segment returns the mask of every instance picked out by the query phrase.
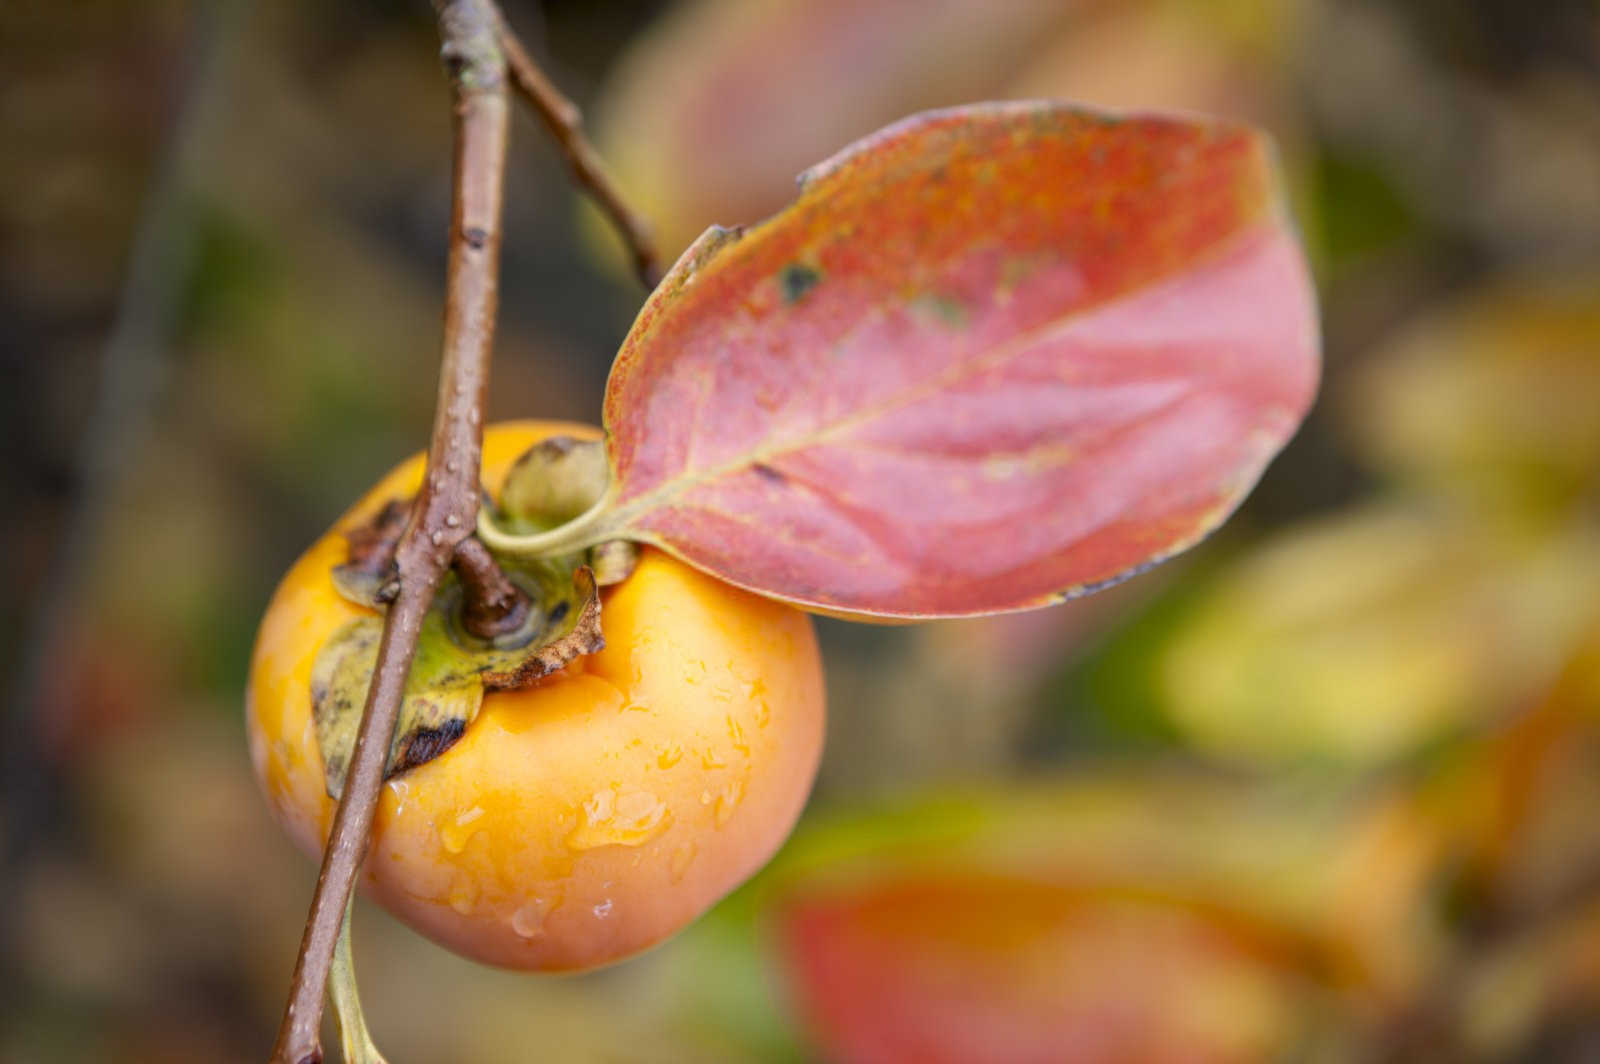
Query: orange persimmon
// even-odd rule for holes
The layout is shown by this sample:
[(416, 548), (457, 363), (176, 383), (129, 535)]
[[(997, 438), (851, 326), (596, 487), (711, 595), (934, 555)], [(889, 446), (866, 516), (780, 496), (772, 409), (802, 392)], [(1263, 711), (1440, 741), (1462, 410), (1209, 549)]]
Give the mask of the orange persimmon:
[[(385, 783), (360, 885), (395, 915), (435, 941), (481, 962), (523, 969), (574, 971), (626, 957), (675, 933), (758, 869), (786, 838), (806, 799), (817, 765), (824, 729), (824, 692), (818, 651), (808, 616), (788, 606), (746, 593), (647, 547), (631, 576), (602, 592), (604, 648), (521, 690), (490, 692), (460, 741), (439, 756)], [(254, 650), (246, 711), (253, 763), (274, 812), (301, 850), (319, 855), (334, 815), (312, 720), (311, 671), (320, 647), (338, 628), (367, 611), (338, 594), (329, 573), (347, 555), (346, 531), (368, 520), (386, 501), (415, 493), (424, 469), (419, 455), (392, 471), (290, 569), (269, 605)], [(484, 443), (484, 482), (496, 492), (506, 470), (531, 444), (556, 434), (596, 439), (594, 428), (521, 421), (489, 428)]]

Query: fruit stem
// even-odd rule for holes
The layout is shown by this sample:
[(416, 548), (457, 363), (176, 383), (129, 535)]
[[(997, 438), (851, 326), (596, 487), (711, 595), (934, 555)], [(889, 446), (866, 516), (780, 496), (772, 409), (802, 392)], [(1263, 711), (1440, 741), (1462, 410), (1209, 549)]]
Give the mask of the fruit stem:
[(530, 606), (529, 599), (502, 571), (487, 547), (476, 538), (467, 538), (457, 546), (453, 559), (453, 566), (461, 580), (464, 592), (461, 623), (469, 633), (487, 641), (519, 629), (527, 622)]
[(611, 507), (612, 493), (608, 490), (584, 512), (566, 523), (542, 532), (526, 534), (509, 533), (495, 525), (491, 513), (480, 509), (477, 522), (477, 538), (496, 554), (526, 559), (553, 556), (577, 551), (614, 537), (604, 531), (597, 531)]
[(353, 895), (347, 905), (335, 947), (329, 981), (329, 994), (338, 1021), (345, 1064), (387, 1064), (374, 1042), (367, 1027), (359, 996), (353, 960), (350, 929), (354, 900)]

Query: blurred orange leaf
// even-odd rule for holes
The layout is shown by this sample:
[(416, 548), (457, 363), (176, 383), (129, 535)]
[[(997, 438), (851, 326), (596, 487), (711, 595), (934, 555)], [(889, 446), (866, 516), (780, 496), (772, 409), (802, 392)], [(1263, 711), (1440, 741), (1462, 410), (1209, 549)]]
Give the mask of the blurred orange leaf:
[(910, 112), (992, 97), (1054, 29), (1096, 0), (740, 0), (702, 0), (681, 4), (627, 56), (596, 109), (597, 133), (603, 153), (633, 198), (659, 226), (663, 250), (675, 256), (712, 222), (762, 217), (782, 207), (793, 189), (792, 175), (836, 148)]
[(785, 939), (798, 991), (828, 1058), (845, 1064), (1031, 1062), (1090, 1060), (1157, 1062), (1252, 1061), (1284, 1051), (1297, 1026), (1292, 989), (1280, 967), (1299, 947), (1237, 917), (1158, 896), (1117, 890), (1082, 890), (1044, 882), (978, 876), (897, 880), (800, 901), (785, 915)]

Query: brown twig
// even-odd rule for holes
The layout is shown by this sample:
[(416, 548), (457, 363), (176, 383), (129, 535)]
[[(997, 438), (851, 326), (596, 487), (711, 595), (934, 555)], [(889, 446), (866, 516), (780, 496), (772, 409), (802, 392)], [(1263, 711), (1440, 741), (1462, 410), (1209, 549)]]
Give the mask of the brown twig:
[(496, 33), (500, 18), (491, 0), (456, 0), (438, 5), (444, 57), (455, 96), (454, 204), (448, 270), (443, 352), (436, 414), (424, 481), (396, 554), (400, 590), (387, 614), (364, 714), (303, 937), (290, 996), (272, 1057), (275, 1064), (305, 1064), (323, 1059), (318, 1037), (324, 997), (336, 939), (357, 872), (365, 855), (387, 755), (421, 623), (459, 544), (473, 532), (478, 507), (482, 428), (496, 307), (502, 190), (507, 134), (505, 62)]
[(580, 109), (559, 91), (534, 61), (502, 17), (498, 21), (499, 40), (515, 87), (538, 114), (564, 154), (576, 182), (586, 188), (621, 235), (632, 257), (636, 274), (647, 289), (654, 289), (661, 279), (659, 260), (648, 225), (642, 216), (629, 208), (585, 133)]
[(465, 588), (461, 623), (469, 633), (489, 641), (521, 628), (528, 618), (529, 600), (506, 576), (487, 547), (476, 538), (467, 538), (458, 545), (453, 558), (453, 565)]

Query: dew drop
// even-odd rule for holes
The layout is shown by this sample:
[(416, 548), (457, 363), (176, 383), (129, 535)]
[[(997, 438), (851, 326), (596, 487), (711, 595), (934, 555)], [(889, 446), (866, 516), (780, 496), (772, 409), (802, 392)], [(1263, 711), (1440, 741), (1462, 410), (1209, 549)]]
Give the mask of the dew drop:
[(456, 514), (451, 513), (446, 515), (445, 519), (447, 526), (454, 528), (459, 526), (460, 520)]
[(763, 679), (758, 678), (749, 682), (746, 687), (746, 698), (756, 703), (756, 722), (759, 727), (766, 727), (770, 721), (771, 710), (766, 697), (769, 691)]
[(670, 768), (681, 760), (684, 754), (684, 750), (681, 744), (675, 742), (660, 749), (657, 755), (657, 765), (664, 770)]
[(675, 848), (670, 858), (669, 867), (672, 883), (680, 883), (695, 858), (697, 853), (697, 848), (694, 842), (690, 841), (682, 844)]
[(484, 815), (484, 808), (476, 805), (469, 809), (458, 813), (452, 822), (440, 830), (443, 848), (452, 855), (461, 853), (478, 829), (472, 826)]
[(606, 919), (610, 914), (613, 907), (613, 900), (607, 899), (601, 903), (593, 906), (592, 910), (595, 916), (599, 919)]
[(622, 793), (611, 790), (597, 791), (581, 808), (579, 824), (566, 840), (567, 846), (574, 850), (586, 850), (608, 845), (640, 846), (666, 829), (671, 824), (671, 814), (666, 805), (653, 794), (639, 789)]
[(453, 882), (449, 893), (448, 902), (451, 908), (460, 915), (469, 915), (473, 910), (479, 897), (479, 889), (475, 880), (465, 873), (458, 873)]
[(745, 784), (740, 780), (733, 780), (723, 786), (716, 800), (715, 813), (716, 824), (719, 828), (725, 826), (742, 800), (744, 795)]
[(731, 743), (738, 750), (747, 757), (750, 752), (750, 748), (741, 725), (734, 716), (730, 715), (726, 720)]
[(436, 530), (430, 534), (430, 541), (436, 546), (441, 545), (444, 537), (442, 532)]
[(517, 909), (510, 921), (513, 931), (519, 936), (525, 939), (537, 938), (545, 933), (545, 921), (552, 907), (548, 899), (539, 896), (535, 896)]
[(403, 812), (408, 790), (408, 782), (402, 779), (397, 779), (388, 781), (387, 786), (397, 799), (394, 812), (397, 817)]

